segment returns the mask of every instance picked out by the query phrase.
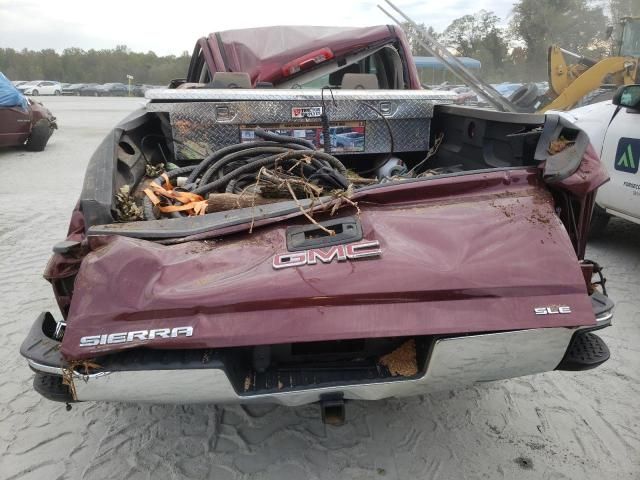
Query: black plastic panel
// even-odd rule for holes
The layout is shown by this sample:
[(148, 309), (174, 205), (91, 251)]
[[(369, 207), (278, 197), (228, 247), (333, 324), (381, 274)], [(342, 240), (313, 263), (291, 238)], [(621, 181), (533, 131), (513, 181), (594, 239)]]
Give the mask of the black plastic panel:
[(317, 225), (313, 224), (297, 225), (288, 227), (286, 233), (287, 249), (292, 252), (315, 248), (319, 248), (348, 243), (357, 242), (363, 238), (362, 228), (358, 219), (354, 217), (347, 217), (333, 219), (318, 223), (327, 229), (335, 231), (335, 235), (329, 235)]
[(602, 339), (593, 333), (587, 332), (577, 332), (573, 338), (565, 356), (556, 369), (558, 370), (577, 371), (592, 369), (602, 364), (610, 358), (610, 353), (608, 347)]

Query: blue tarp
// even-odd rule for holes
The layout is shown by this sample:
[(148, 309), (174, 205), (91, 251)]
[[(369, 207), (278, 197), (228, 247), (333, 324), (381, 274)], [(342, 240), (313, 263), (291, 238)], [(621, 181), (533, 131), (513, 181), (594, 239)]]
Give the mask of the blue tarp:
[(23, 94), (0, 72), (0, 107), (20, 107), (26, 110), (28, 105), (27, 100)]

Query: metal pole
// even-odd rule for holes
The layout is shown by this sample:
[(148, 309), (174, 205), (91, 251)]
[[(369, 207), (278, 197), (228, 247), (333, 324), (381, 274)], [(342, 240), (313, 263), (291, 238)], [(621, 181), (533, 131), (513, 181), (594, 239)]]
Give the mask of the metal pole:
[[(445, 66), (449, 70), (471, 88), (475, 93), (484, 98), (496, 108), (501, 111), (514, 112), (518, 111), (517, 107), (503, 97), (492, 87), (477, 77), (470, 71), (454, 56), (449, 51), (430, 35), (426, 29), (420, 27), (389, 0), (385, 0), (387, 4), (409, 23), (417, 33), (413, 37), (435, 57), (439, 59)], [(384, 9), (382, 6), (378, 5), (378, 8), (396, 23), (408, 35), (410, 34), (403, 28), (402, 21)]]

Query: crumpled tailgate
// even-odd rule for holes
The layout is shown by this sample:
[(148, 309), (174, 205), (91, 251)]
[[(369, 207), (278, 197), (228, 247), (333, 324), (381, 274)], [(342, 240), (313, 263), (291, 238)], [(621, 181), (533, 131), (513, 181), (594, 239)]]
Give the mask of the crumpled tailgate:
[[(278, 269), (273, 268), (273, 256), (286, 252), (286, 225), (307, 223), (302, 217), (255, 230), (211, 240), (166, 246), (144, 240), (115, 235), (90, 237), (92, 251), (83, 259), (77, 278), (61, 351), (67, 359), (87, 358), (143, 344), (157, 348), (208, 348), (352, 338), (480, 332), (594, 324), (594, 315), (575, 251), (564, 227), (554, 212), (553, 199), (533, 168), (459, 176), (454, 182), (446, 178), (418, 182), (359, 199), (364, 240), (378, 240), (382, 252), (379, 257)], [(80, 347), (81, 337), (189, 326), (194, 334), (150, 339), (139, 336), (120, 342), (126, 335), (114, 336), (118, 343)], [(561, 305), (566, 313), (536, 314), (535, 308), (549, 308), (554, 313)], [(341, 210), (337, 216), (355, 213)]]

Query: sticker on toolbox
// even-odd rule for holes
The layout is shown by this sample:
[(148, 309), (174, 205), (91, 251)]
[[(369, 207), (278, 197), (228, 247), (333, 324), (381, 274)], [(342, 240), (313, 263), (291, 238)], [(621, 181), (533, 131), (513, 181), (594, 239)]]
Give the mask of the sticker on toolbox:
[(322, 116), (323, 110), (323, 106), (314, 106), (310, 107), (291, 107), (291, 118), (297, 119), (302, 118), (318, 118)]
[[(366, 122), (349, 122), (333, 123), (330, 128), (330, 137), (332, 153), (349, 152), (365, 152), (365, 136)], [(259, 125), (260, 128), (273, 133), (290, 136), (298, 138), (303, 138), (313, 143), (317, 149), (324, 149), (324, 138), (321, 124), (279, 124), (275, 125)], [(257, 140), (254, 130), (258, 125), (242, 125), (240, 128), (240, 142), (244, 143)]]

